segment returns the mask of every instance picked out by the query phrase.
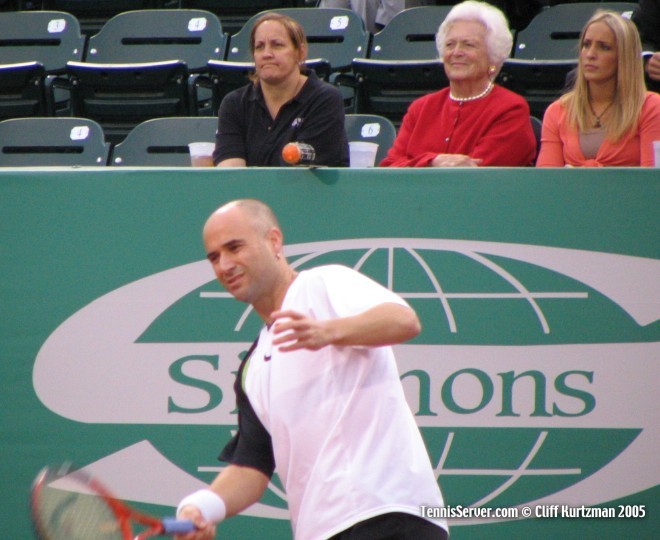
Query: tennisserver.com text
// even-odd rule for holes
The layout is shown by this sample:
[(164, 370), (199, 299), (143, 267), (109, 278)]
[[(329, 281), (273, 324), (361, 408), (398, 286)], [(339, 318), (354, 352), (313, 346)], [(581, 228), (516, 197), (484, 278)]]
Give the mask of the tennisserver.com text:
[(450, 518), (487, 519), (487, 518), (500, 519), (510, 518), (511, 519), (520, 517), (520, 513), (518, 508), (499, 508), (477, 507), (469, 507), (459, 505), (455, 506), (433, 507), (421, 506), (420, 508), (422, 517), (431, 519)]
[(443, 518), (450, 519), (505, 519), (528, 518), (532, 517), (540, 518), (643, 518), (647, 515), (645, 505), (620, 505), (616, 507), (597, 507), (558, 505), (541, 505), (504, 508), (473, 507), (457, 506), (434, 507), (420, 506), (421, 517), (433, 519)]

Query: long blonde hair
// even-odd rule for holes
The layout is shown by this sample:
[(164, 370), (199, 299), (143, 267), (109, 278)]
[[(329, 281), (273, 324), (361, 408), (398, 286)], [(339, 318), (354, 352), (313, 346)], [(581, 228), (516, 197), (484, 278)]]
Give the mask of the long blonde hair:
[[(580, 51), (582, 48), (585, 34), (590, 25), (597, 22), (602, 22), (610, 28), (615, 37), (617, 54), (616, 89), (611, 114), (606, 127), (606, 136), (613, 141), (617, 141), (630, 131), (636, 129), (639, 117), (645, 98), (646, 91), (640, 37), (635, 25), (629, 20), (615, 12), (606, 10), (597, 10), (582, 30), (579, 41)], [(583, 74), (583, 62), (580, 54), (577, 75), (573, 89), (560, 99), (567, 109), (568, 121), (582, 132), (589, 128), (590, 110), (588, 84)]]

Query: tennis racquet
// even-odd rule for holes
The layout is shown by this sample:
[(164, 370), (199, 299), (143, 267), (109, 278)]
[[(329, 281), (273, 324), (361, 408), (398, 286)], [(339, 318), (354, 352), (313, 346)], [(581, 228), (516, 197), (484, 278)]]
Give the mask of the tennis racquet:
[[(158, 535), (184, 534), (192, 531), (196, 528), (191, 521), (171, 518), (160, 519), (139, 512), (113, 497), (107, 489), (97, 480), (80, 471), (72, 471), (67, 465), (59, 468), (46, 468), (41, 471), (33, 484), (31, 497), (32, 517), (38, 537), (42, 540), (139, 540)], [(133, 523), (142, 527), (143, 531), (134, 536)]]

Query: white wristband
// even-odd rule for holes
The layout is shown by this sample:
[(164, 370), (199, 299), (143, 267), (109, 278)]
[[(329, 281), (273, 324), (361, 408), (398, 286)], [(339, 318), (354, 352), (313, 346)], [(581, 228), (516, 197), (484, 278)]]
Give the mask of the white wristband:
[(202, 515), (207, 522), (218, 523), (225, 519), (226, 515), (226, 505), (222, 498), (216, 493), (209, 489), (202, 489), (187, 496), (180, 502), (177, 508), (177, 515), (186, 506), (193, 506), (199, 509)]

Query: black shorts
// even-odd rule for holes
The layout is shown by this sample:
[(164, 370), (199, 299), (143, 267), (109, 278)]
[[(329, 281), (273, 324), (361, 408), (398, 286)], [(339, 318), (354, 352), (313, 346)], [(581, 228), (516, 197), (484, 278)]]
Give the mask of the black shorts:
[(448, 534), (446, 530), (420, 517), (411, 514), (395, 512), (381, 515), (362, 521), (330, 538), (330, 540), (447, 540)]

